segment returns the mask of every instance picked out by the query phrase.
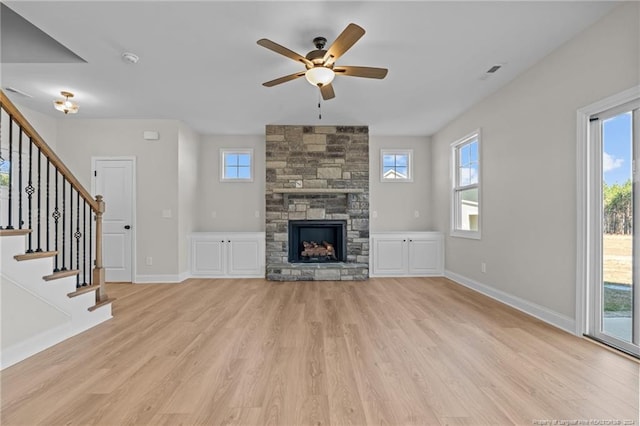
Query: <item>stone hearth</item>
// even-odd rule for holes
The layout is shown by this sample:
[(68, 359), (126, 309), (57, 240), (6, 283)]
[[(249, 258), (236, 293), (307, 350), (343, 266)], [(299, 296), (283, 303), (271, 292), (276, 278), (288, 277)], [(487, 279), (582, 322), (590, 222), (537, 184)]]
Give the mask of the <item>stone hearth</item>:
[[(272, 280), (363, 280), (369, 277), (369, 153), (368, 126), (293, 126), (267, 125), (266, 133), (266, 278)], [(346, 261), (325, 263), (289, 263), (288, 231), (289, 221), (320, 220), (346, 221)]]

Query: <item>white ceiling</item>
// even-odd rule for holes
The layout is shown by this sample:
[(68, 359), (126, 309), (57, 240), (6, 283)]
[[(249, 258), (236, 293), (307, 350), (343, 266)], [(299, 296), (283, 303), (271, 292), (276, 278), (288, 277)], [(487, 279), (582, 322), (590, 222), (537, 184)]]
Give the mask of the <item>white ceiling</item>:
[[(57, 118), (62, 116), (51, 105), (62, 89), (74, 92), (81, 111), (64, 119), (91, 118), (161, 118), (182, 120), (201, 134), (263, 134), (265, 124), (369, 124), (371, 133), (382, 135), (431, 135), (466, 109), (505, 84), (612, 9), (616, 4), (610, 1), (456, 2), (362, 2), (311, 1), (297, 2), (143, 1), (139, 2), (85, 1), (6, 1), (7, 5), (88, 63), (46, 63), (2, 64), (2, 88), (13, 87), (33, 95), (32, 100), (7, 93), (15, 102)], [(326, 36), (329, 44), (352, 21), (368, 31), (336, 64), (387, 67), (390, 73), (384, 81), (340, 76), (333, 82), (337, 98), (322, 103), (322, 120), (318, 120), (318, 91), (303, 78), (268, 89), (260, 83), (304, 69), (302, 65), (257, 45), (256, 40), (266, 37), (303, 55), (314, 48), (311, 41), (315, 36)], [(120, 55), (127, 50), (141, 57), (137, 65), (124, 62)], [(484, 80), (485, 71), (495, 64), (505, 64), (497, 73)]]

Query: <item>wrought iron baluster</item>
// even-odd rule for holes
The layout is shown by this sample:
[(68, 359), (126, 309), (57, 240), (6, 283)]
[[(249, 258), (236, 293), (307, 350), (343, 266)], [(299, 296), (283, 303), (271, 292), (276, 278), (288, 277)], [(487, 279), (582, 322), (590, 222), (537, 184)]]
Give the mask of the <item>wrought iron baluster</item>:
[(12, 154), (13, 146), (13, 117), (9, 114), (9, 159), (8, 192), (8, 223), (5, 229), (14, 229), (12, 221), (13, 219), (12, 204), (13, 166), (13, 152)]
[(89, 278), (89, 285), (92, 285), (93, 281), (93, 264), (94, 266), (92, 249), (93, 247), (93, 233), (92, 228), (93, 228), (92, 224), (94, 219), (94, 215), (92, 210), (90, 210), (89, 219), (89, 256), (88, 260), (89, 264), (88, 272)]
[(61, 244), (62, 260), (61, 258), (62, 264), (61, 271), (67, 270), (66, 265), (66, 252), (65, 248), (66, 226), (66, 183), (64, 179), (64, 174), (62, 177), (62, 226), (61, 235), (62, 239)]
[(73, 215), (73, 187), (70, 181), (69, 184), (69, 231), (69, 270), (73, 269)]
[(42, 196), (41, 187), (41, 159), (42, 157), (41, 150), (38, 146), (38, 159), (37, 163), (38, 167), (37, 174), (37, 241), (37, 245), (36, 252), (42, 252), (41, 243), (41, 200)]
[[(80, 270), (80, 238), (82, 237), (82, 233), (80, 231), (80, 193), (76, 191), (77, 196), (76, 197), (76, 231), (74, 237), (76, 240), (76, 270)], [(76, 287), (80, 287), (80, 278), (79, 273), (76, 277)]]
[(83, 206), (83, 263), (82, 261), (83, 269), (83, 286), (87, 285), (86, 277), (87, 267), (87, 259), (86, 252), (87, 248), (86, 245), (87, 241), (86, 234), (86, 228), (87, 206), (87, 202), (85, 199)]
[(49, 217), (50, 205), (50, 161), (47, 157), (46, 178), (46, 205), (45, 209), (46, 227), (46, 252), (50, 251), (50, 221)]
[(58, 189), (59, 173), (57, 168), (55, 168), (55, 205), (54, 210), (52, 214), (54, 221), (54, 245), (56, 253), (55, 258), (55, 265), (54, 272), (60, 271), (59, 266), (59, 254), (58, 250), (59, 230), (59, 220), (61, 216), (59, 209), (59, 196)]
[(23, 133), (21, 130), (19, 133), (19, 139), (18, 162), (18, 219), (17, 217), (18, 225), (18, 229), (23, 229), (22, 212), (23, 207), (22, 200), (22, 174), (23, 176), (22, 167), (22, 137)]
[[(28, 196), (28, 229), (32, 230), (32, 197), (35, 191), (35, 189), (32, 184), (33, 183), (32, 179), (33, 147), (33, 140), (30, 136), (29, 141), (29, 159), (28, 180), (28, 184), (25, 190)], [(27, 239), (28, 239), (28, 248), (25, 253), (33, 253), (34, 251), (32, 248), (32, 232), (29, 232)]]

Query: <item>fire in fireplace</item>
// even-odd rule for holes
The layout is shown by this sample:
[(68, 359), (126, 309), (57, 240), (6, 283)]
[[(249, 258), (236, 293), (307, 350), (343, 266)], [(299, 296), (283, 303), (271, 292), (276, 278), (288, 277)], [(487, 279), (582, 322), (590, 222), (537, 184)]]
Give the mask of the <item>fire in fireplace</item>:
[(346, 259), (346, 221), (334, 220), (293, 220), (288, 223), (289, 257), (289, 262), (294, 263), (303, 263), (344, 262)]

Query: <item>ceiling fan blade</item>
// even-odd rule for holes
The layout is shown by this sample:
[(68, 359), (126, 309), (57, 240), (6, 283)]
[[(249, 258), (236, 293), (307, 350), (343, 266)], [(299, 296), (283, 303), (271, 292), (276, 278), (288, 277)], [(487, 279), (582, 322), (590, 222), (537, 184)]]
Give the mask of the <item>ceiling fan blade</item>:
[(305, 75), (305, 72), (300, 72), (281, 77), (267, 82), (263, 83), (263, 86), (270, 87), (290, 81), (303, 76)]
[(329, 83), (320, 87), (321, 95), (322, 93), (323, 100), (328, 100), (334, 98), (335, 96), (334, 90), (332, 84)]
[(388, 72), (386, 68), (365, 67), (355, 66), (341, 66), (333, 68), (333, 70), (336, 74), (341, 75), (359, 77), (379, 79), (384, 79)]
[(365, 34), (365, 30), (356, 24), (350, 23), (336, 39), (327, 51), (323, 59), (323, 63), (326, 65), (332, 64), (349, 49)]
[(285, 56), (295, 61), (300, 62), (310, 67), (314, 66), (312, 62), (307, 59), (299, 54), (293, 51), (270, 40), (264, 38), (257, 41), (257, 44), (275, 52)]

